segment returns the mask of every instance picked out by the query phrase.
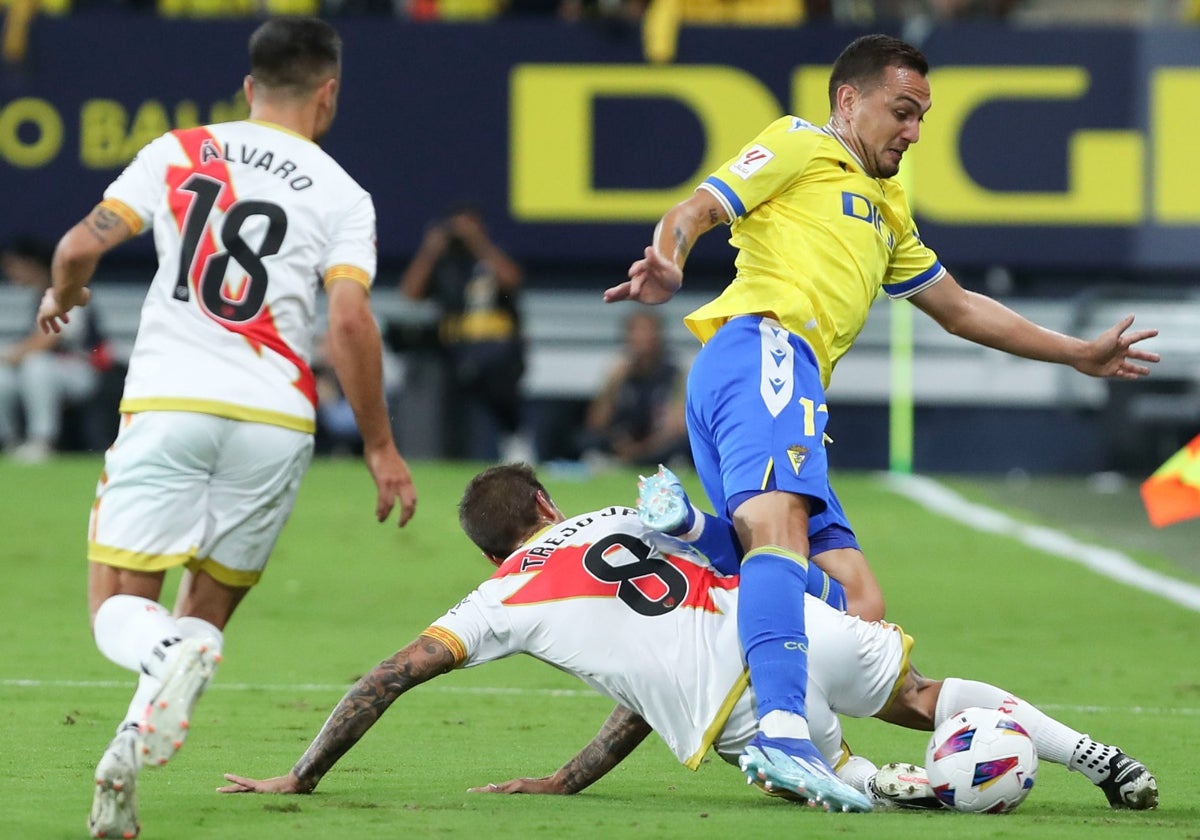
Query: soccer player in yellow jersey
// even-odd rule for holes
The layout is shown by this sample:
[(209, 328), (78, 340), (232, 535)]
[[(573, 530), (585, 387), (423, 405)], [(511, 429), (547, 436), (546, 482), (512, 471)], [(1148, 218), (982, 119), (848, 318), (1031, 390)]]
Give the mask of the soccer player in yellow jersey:
[[(854, 809), (854, 798), (828, 783), (828, 767), (810, 743), (805, 704), (807, 644), (803, 610), (810, 555), (845, 586), (849, 611), (869, 619), (883, 616), (883, 597), (829, 485), (823, 437), (828, 415), (824, 392), (836, 363), (856, 338), (881, 287), (893, 299), (909, 299), (952, 334), (1023, 357), (1070, 365), (1085, 374), (1133, 379), (1147, 374), (1158, 356), (1135, 346), (1156, 330), (1129, 331), (1132, 315), (1089, 342), (1044, 329), (990, 298), (962, 289), (920, 239), (897, 175), (904, 152), (919, 139), (922, 119), (932, 104), (925, 57), (915, 48), (889, 36), (871, 35), (854, 40), (835, 61), (829, 82), (831, 117), (823, 127), (789, 116), (771, 124), (658, 222), (652, 245), (629, 268), (628, 280), (605, 291), (605, 301), (665, 302), (682, 286), (685, 259), (699, 236), (721, 223), (731, 224), (731, 242), (738, 250), (736, 279), (714, 300), (691, 313), (685, 322), (703, 343), (687, 386), (687, 422), (698, 474), (716, 510), (730, 518), (742, 551), (739, 633), (757, 695), (761, 729), (739, 762), (748, 779), (789, 789), (832, 810)], [(681, 534), (693, 526), (690, 515), (664, 529)], [(837, 538), (817, 543), (815, 537), (832, 532)]]

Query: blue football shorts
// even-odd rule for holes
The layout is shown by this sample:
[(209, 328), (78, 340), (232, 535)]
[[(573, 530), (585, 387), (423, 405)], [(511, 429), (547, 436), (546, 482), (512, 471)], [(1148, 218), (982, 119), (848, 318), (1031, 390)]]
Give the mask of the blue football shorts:
[(738, 505), (763, 491), (778, 490), (807, 496), (810, 503), (812, 552), (858, 546), (842, 508), (830, 486), (824, 436), (828, 415), (818, 364), (808, 344), (766, 316), (741, 316), (726, 322), (698, 353), (687, 382), (687, 424), (696, 470), (715, 510), (729, 518)]

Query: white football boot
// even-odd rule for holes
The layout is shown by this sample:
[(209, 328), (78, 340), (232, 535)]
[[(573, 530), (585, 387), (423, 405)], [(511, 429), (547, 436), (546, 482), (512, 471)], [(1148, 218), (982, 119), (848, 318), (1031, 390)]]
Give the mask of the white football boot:
[(136, 782), (140, 764), (138, 756), (138, 731), (130, 727), (119, 732), (109, 744), (96, 768), (94, 798), (88, 821), (89, 836), (96, 838), (123, 838), (127, 840), (137, 837), (140, 829), (137, 814)]
[(880, 768), (867, 782), (867, 793), (875, 806), (885, 809), (940, 809), (944, 807), (933, 791), (924, 768), (912, 764), (902, 763), (892, 763)]
[(154, 766), (165, 765), (182, 745), (188, 733), (192, 711), (196, 702), (212, 679), (221, 657), (208, 639), (188, 638), (172, 646), (168, 654), (169, 665), (161, 687), (148, 705), (140, 725), (142, 763)]

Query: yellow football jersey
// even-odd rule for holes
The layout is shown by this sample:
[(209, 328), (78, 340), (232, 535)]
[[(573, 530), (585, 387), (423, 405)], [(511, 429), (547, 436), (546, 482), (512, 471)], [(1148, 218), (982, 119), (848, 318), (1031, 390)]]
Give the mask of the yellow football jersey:
[(906, 298), (940, 279), (945, 273), (935, 254), (921, 242), (906, 199), (898, 181), (870, 177), (855, 155), (830, 131), (792, 116), (779, 118), (699, 186), (719, 199), (732, 221), (730, 243), (738, 249), (735, 279), (719, 297), (689, 314), (684, 322), (703, 343), (729, 318), (743, 314), (768, 314), (811, 345), (820, 365), (822, 380), (827, 387), (834, 366), (860, 333), (880, 288), (894, 299)]

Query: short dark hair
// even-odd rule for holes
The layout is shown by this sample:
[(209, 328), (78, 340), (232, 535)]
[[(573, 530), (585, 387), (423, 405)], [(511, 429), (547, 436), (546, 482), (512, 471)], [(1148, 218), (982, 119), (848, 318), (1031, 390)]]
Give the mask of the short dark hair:
[(547, 493), (529, 464), (505, 464), (487, 469), (475, 476), (468, 484), (458, 506), (459, 522), (465, 533), (485, 554), (501, 557), (511, 554), (536, 527), (539, 521), (537, 493)]
[(892, 66), (912, 69), (924, 76), (928, 75), (929, 67), (927, 59), (917, 48), (897, 38), (880, 33), (858, 37), (846, 47), (835, 61), (830, 75), (828, 91), (831, 109), (835, 109), (837, 90), (846, 83), (861, 89), (877, 81), (885, 69)]
[(340, 37), (331, 25), (319, 19), (286, 17), (268, 20), (257, 28), (249, 40), (249, 52), (252, 76), (256, 83), (272, 89), (289, 89), (295, 93), (308, 93), (340, 70), (342, 43)]

